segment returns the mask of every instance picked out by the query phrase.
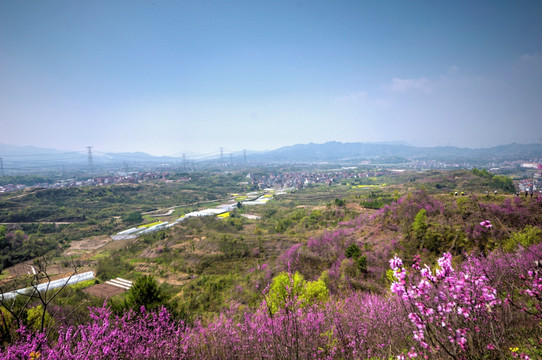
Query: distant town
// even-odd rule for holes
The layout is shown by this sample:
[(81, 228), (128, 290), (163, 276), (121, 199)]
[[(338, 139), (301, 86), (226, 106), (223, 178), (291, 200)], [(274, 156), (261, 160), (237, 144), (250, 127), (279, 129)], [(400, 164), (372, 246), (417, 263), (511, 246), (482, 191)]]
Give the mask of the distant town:
[[(365, 167), (343, 167), (339, 169), (321, 170), (287, 171), (273, 172), (269, 171), (264, 174), (254, 175), (249, 168), (245, 184), (254, 189), (277, 188), (305, 188), (313, 184), (327, 184), (338, 183), (346, 179), (359, 179), (393, 175), (408, 171), (415, 171), (446, 168), (450, 169), (473, 168), (473, 166), (466, 167), (462, 164), (448, 164), (435, 161), (411, 162), (406, 166), (399, 166), (395, 168), (389, 167), (371, 170), (366, 169), (368, 162), (364, 162)], [(81, 179), (63, 179), (52, 182), (42, 182), (31, 185), (19, 184), (7, 184), (0, 187), (0, 194), (30, 188), (65, 188), (91, 186), (100, 186), (114, 184), (135, 184), (155, 180), (184, 182), (191, 181), (189, 176), (178, 176), (173, 180), (169, 179), (170, 171), (162, 171), (124, 172), (120, 171), (113, 175), (92, 177), (85, 180)], [(542, 164), (534, 162), (508, 161), (497, 165), (488, 171), (495, 173), (511, 173), (513, 169), (520, 170), (521, 175), (515, 177), (514, 182), (519, 192), (528, 192), (539, 191), (542, 187)], [(184, 171), (188, 175), (191, 171)], [(223, 171), (229, 171), (226, 167)]]

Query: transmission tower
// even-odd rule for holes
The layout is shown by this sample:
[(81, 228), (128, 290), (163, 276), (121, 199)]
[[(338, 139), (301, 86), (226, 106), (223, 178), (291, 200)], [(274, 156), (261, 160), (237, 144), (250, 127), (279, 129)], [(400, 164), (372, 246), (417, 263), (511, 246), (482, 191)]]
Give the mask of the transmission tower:
[(184, 170), (187, 170), (186, 155), (185, 153), (182, 154), (183, 160), (183, 166)]
[(220, 157), (222, 164), (223, 162), (223, 149), (225, 148), (221, 147), (220, 148)]
[(243, 152), (244, 162), (246, 165), (246, 149), (243, 149)]
[(88, 152), (88, 170), (91, 174), (93, 167), (92, 150), (93, 146), (87, 146)]
[(0, 157), (0, 176), (3, 177), (5, 176), (4, 168), (3, 159), (4, 158)]

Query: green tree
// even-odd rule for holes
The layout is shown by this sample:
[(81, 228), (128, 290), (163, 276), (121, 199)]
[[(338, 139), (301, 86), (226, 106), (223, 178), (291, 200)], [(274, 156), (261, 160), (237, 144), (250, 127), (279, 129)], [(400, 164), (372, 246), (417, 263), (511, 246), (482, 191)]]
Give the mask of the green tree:
[(339, 207), (344, 207), (346, 205), (346, 201), (345, 200), (336, 198), (334, 201), (335, 205)]
[(327, 288), (326, 284), (322, 278), (317, 279), (319, 280), (306, 282), (306, 285), (303, 293), (301, 294), (300, 299), (303, 306), (309, 306), (316, 303), (321, 303), (325, 301), (329, 298), (329, 292)]
[(366, 255), (363, 255), (358, 258), (356, 263), (357, 265), (358, 271), (359, 269), (362, 274), (367, 274), (368, 272), (367, 263), (367, 259)]
[(14, 326), (14, 317), (6, 310), (0, 305), (0, 346), (10, 342), (12, 337), (15, 333), (18, 326)]
[(510, 193), (514, 193), (515, 191), (515, 186), (512, 179), (506, 176), (500, 175), (495, 175), (491, 180), (491, 185), (504, 191)]
[(43, 329), (49, 328), (54, 325), (54, 321), (51, 315), (45, 310), (44, 310), (42, 305), (38, 305), (38, 306), (28, 309), (27, 314), (27, 322), (30, 327), (37, 331), (43, 331)]
[(165, 304), (167, 300), (165, 295), (155, 279), (151, 276), (145, 275), (141, 277), (138, 277), (133, 285), (127, 293), (125, 305), (129, 308), (137, 309), (143, 306), (147, 309), (155, 309)]
[(417, 214), (412, 225), (412, 229), (414, 236), (418, 243), (420, 247), (421, 246), (426, 234), (428, 226), (427, 223), (427, 213), (425, 209), (420, 209)]
[(273, 279), (267, 298), (267, 305), (271, 314), (277, 313), (280, 309), (288, 308), (291, 306), (307, 306), (327, 300), (330, 295), (324, 280), (321, 278), (316, 281), (305, 281), (302, 275), (297, 272), (290, 274), (286, 272), (282, 272)]
[(345, 254), (346, 257), (349, 258), (357, 259), (361, 254), (361, 251), (358, 245), (354, 243), (353, 243), (346, 249)]
[(96, 277), (101, 280), (106, 281), (113, 278), (117, 276), (122, 276), (122, 274), (127, 273), (133, 270), (133, 266), (132, 266), (127, 262), (123, 260), (120, 256), (116, 255), (109, 258), (100, 259), (96, 267)]
[(141, 212), (134, 211), (136, 212), (132, 212), (122, 218), (123, 222), (124, 222), (132, 224), (139, 223), (143, 221), (143, 218)]

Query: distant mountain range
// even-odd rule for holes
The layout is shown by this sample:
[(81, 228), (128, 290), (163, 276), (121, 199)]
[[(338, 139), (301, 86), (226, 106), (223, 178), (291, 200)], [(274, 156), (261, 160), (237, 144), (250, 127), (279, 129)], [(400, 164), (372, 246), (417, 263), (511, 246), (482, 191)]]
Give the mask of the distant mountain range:
[(422, 159), (444, 160), (457, 159), (477, 159), (481, 158), (488, 159), (498, 158), (514, 159), (518, 158), (525, 159), (542, 159), (542, 144), (511, 144), (482, 149), (461, 148), (449, 146), (429, 147), (417, 147), (404, 144), (374, 143), (352, 143), (328, 142), (323, 144), (301, 144), (279, 148), (259, 155), (260, 160), (275, 161), (328, 161), (333, 162), (350, 161), (364, 159), (389, 158)]
[[(270, 151), (257, 152), (253, 151), (247, 152), (247, 160), (253, 163), (283, 163), (326, 162), (352, 163), (357, 161), (379, 159), (398, 162), (415, 159), (425, 159), (450, 161), (455, 160), (460, 161), (464, 160), (483, 159), (489, 161), (493, 159), (506, 160), (536, 160), (542, 158), (542, 144), (511, 144), (479, 149), (463, 148), (450, 146), (438, 147), (417, 147), (408, 145), (404, 143), (345, 143), (332, 141), (322, 144), (309, 143), (283, 147)], [(77, 164), (85, 165), (88, 161), (88, 153), (84, 151), (63, 151), (27, 146), (0, 144), (0, 154), (6, 167), (32, 163), (45, 166)], [(133, 163), (162, 164), (179, 164), (183, 161), (182, 157), (155, 156), (141, 152), (107, 153), (94, 152), (92, 157), (94, 165)], [(210, 162), (221, 161), (217, 157), (213, 159), (195, 155), (189, 155), (187, 161)], [(242, 152), (233, 155), (232, 160), (239, 163), (244, 160)], [(229, 161), (231, 157), (227, 156), (223, 161)]]
[[(21, 146), (5, 144), (0, 144), (0, 156), (5, 163), (16, 163), (63, 164), (67, 165), (71, 164), (88, 163), (88, 151), (62, 151), (53, 149), (30, 146)], [(142, 152), (105, 153), (93, 151), (92, 156), (92, 160), (95, 165), (116, 163), (129, 162), (152, 163), (176, 162), (180, 159), (176, 157), (159, 156), (155, 156)]]

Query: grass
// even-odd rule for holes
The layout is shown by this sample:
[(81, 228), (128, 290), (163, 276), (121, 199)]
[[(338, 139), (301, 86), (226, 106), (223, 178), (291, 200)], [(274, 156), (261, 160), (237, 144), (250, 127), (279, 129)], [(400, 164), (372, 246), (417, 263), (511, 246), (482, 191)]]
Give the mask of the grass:
[(0, 275), (0, 280), (7, 278), (10, 276), (8, 271), (3, 271)]
[(110, 257), (110, 255), (111, 255), (109, 251), (106, 252), (98, 253), (94, 255), (89, 259), (95, 261), (102, 259)]

